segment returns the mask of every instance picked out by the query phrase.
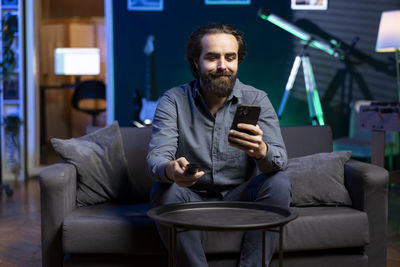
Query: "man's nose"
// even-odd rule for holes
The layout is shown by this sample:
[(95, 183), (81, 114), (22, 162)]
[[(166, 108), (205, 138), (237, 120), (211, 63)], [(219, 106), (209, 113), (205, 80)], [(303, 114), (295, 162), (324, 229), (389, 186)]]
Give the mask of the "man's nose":
[(225, 70), (226, 68), (226, 63), (225, 58), (224, 60), (223, 58), (219, 60), (218, 65), (218, 69), (222, 69)]

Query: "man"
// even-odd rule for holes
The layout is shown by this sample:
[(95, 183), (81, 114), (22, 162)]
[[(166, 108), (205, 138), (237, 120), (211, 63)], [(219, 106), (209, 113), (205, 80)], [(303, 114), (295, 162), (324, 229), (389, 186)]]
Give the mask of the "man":
[[(165, 204), (198, 201), (253, 201), (272, 205), (289, 206), (290, 200), (290, 183), (281, 170), (287, 166), (287, 156), (276, 114), (265, 92), (243, 84), (237, 79), (238, 65), (246, 56), (246, 47), (242, 33), (229, 25), (212, 23), (202, 26), (191, 34), (187, 46), (187, 58), (190, 64), (192, 73), (196, 80), (169, 90), (164, 94), (159, 103), (154, 117), (152, 137), (147, 158), (149, 172), (158, 181), (154, 184), (151, 194), (152, 207)], [(208, 266), (198, 231), (189, 231), (177, 235), (178, 266)], [(243, 237), (239, 266), (259, 266), (262, 246), (259, 231), (249, 231)], [(261, 113), (257, 125), (243, 124), (237, 125), (240, 131), (230, 130), (236, 108), (241, 104), (261, 105)], [(267, 261), (271, 258), (277, 244), (277, 233), (268, 233), (267, 238)], [(188, 163), (196, 163), (200, 165), (200, 170), (192, 175), (184, 172)], [(167, 234), (163, 227), (159, 227), (160, 234), (165, 243)]]

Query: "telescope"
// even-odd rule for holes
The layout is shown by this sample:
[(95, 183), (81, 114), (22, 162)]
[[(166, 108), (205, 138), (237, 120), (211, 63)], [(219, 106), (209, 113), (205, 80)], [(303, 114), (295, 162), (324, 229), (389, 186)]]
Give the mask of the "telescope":
[(329, 43), (321, 40), (318, 40), (308, 33), (297, 26), (276, 15), (271, 13), (265, 8), (259, 8), (258, 15), (261, 19), (266, 20), (283, 29), (287, 31), (297, 37), (301, 39), (304, 44), (311, 47), (322, 50), (328, 54), (340, 59), (340, 60), (344, 60), (344, 55), (340, 51), (341, 44), (332, 38)]
[(285, 90), (277, 115), (281, 117), (291, 90), (297, 75), (299, 68), (302, 63), (306, 90), (309, 113), (310, 119), (313, 125), (325, 125), (324, 121), (323, 112), (315, 80), (314, 74), (309, 57), (305, 52), (305, 49), (310, 46), (321, 50), (335, 57), (343, 60), (344, 56), (339, 52), (338, 48), (340, 48), (340, 43), (333, 39), (328, 43), (316, 39), (310, 34), (276, 15), (272, 14), (266, 8), (260, 8), (258, 12), (258, 16), (289, 32), (303, 41), (303, 50), (295, 59), (287, 82)]

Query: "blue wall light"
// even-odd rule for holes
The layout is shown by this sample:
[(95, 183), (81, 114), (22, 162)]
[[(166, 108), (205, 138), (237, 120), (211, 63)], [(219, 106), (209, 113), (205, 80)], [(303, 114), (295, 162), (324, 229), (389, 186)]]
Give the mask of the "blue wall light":
[(163, 0), (127, 0), (127, 9), (130, 11), (163, 11), (164, 7), (163, 2), (165, 1)]
[(208, 5), (249, 5), (251, 4), (251, 0), (205, 0), (205, 4)]

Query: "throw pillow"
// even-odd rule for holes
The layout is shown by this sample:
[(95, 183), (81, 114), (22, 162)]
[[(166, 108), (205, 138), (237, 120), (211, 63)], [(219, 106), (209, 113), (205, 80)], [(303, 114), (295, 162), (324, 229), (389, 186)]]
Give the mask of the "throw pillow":
[(67, 162), (71, 163), (76, 167), (78, 176), (77, 187), (77, 206), (86, 206), (100, 203), (112, 200), (116, 200), (126, 198), (129, 193), (129, 181), (127, 163), (123, 149), (122, 138), (118, 122), (115, 122), (107, 126), (82, 137), (63, 140), (52, 137), (51, 142), (56, 152)]
[(347, 190), (344, 185), (344, 164), (350, 159), (352, 152), (350, 151), (335, 151), (337, 152), (325, 153), (319, 153), (306, 156), (289, 159), (288, 163), (288, 167), (285, 171), (292, 184), (292, 197), (291, 206), (297, 206), (333, 205), (351, 205), (351, 200)]

